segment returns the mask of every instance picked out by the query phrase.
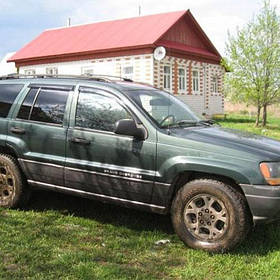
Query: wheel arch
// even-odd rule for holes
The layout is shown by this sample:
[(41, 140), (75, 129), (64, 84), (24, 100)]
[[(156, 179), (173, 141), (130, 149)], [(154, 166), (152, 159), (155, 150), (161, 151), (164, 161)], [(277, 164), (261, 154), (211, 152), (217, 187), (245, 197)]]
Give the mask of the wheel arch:
[(7, 146), (0, 146), (0, 154), (2, 154), (10, 156), (13, 158), (19, 168), (20, 171), (24, 179), (27, 180), (27, 176), (25, 172), (26, 171), (19, 160), (18, 160), (20, 157), (18, 153), (14, 147), (8, 144), (5, 145)]
[(231, 186), (234, 188), (241, 194), (245, 197), (245, 195), (242, 189), (238, 183), (234, 178), (220, 174), (216, 173), (212, 173), (197, 171), (183, 171), (179, 173), (178, 173), (172, 182), (168, 196), (168, 200), (167, 205), (168, 212), (170, 212), (172, 202), (178, 190), (187, 183), (196, 179), (210, 179), (219, 181)]
[(0, 146), (0, 153), (9, 155), (13, 157), (13, 158), (17, 160), (19, 157), (18, 153), (16, 151), (12, 146), (8, 145), (4, 146)]

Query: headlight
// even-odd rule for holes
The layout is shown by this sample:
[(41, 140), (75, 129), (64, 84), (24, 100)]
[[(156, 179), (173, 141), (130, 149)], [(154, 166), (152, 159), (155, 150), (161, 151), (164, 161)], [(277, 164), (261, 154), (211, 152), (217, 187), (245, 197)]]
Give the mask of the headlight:
[(260, 164), (260, 168), (261, 172), (268, 184), (273, 185), (280, 185), (280, 162), (264, 162)]

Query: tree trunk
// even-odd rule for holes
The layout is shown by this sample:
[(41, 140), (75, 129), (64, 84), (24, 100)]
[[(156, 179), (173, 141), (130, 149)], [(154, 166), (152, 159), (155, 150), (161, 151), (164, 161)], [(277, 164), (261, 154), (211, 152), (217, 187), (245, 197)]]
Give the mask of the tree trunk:
[(267, 106), (266, 103), (263, 107), (263, 113), (262, 126), (265, 127), (267, 123)]
[(258, 103), (257, 109), (257, 113), (255, 125), (257, 127), (259, 125), (260, 115), (261, 107)]

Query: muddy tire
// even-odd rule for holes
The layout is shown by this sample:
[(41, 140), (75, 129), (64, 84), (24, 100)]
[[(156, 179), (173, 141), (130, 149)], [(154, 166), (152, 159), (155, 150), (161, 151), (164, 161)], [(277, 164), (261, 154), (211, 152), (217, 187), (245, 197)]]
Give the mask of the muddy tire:
[(171, 209), (171, 215), (174, 229), (183, 242), (188, 246), (192, 248), (205, 250), (211, 252), (225, 252), (230, 250), (239, 244), (247, 235), (252, 225), (252, 219), (244, 196), (233, 187), (222, 182), (211, 179), (196, 179), (185, 184), (177, 193), (173, 201)]
[(24, 206), (27, 203), (30, 196), (30, 191), (26, 183), (26, 181), (20, 169), (16, 160), (12, 157), (4, 154), (0, 154), (0, 207), (7, 208), (15, 208)]

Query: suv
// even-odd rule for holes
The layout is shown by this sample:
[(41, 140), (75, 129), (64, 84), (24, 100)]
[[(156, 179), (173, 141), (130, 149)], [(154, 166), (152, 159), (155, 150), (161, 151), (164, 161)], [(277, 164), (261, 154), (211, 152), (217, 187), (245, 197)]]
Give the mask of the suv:
[(41, 188), (72, 194), (150, 211), (161, 214), (171, 213), (172, 223), (177, 234), (188, 246), (214, 252), (219, 252), (231, 249), (243, 240), (253, 224), (275, 220), (280, 216), (280, 142), (267, 138), (235, 130), (222, 128), (210, 121), (200, 119), (182, 102), (170, 94), (152, 87), (123, 80), (118, 81), (103, 77), (80, 78), (74, 77), (27, 77), (13, 76), (0, 79), (0, 207), (18, 207), (27, 202), (31, 190)]

